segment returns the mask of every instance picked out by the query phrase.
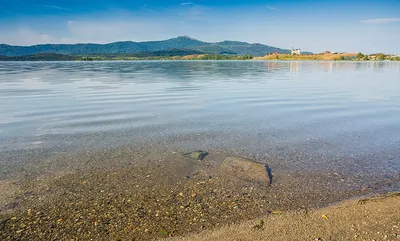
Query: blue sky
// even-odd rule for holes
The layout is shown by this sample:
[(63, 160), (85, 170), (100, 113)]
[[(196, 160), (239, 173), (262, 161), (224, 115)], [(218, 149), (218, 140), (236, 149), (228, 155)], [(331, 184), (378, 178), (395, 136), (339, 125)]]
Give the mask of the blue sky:
[(235, 40), (260, 43), (285, 48), (295, 47), (315, 52), (327, 50), (344, 52), (349, 51), (371, 53), (377, 52), (400, 53), (400, 0), (343, 0), (329, 1), (325, 0), (315, 1), (309, 0), (265, 1), (192, 0), (171, 1), (159, 0), (115, 0), (111, 1), (101, 0), (0, 0), (0, 43), (16, 45), (29, 45), (43, 43), (80, 43), (84, 42), (103, 43), (128, 40), (135, 41), (160, 40), (185, 35), (202, 40), (213, 42), (227, 40)]

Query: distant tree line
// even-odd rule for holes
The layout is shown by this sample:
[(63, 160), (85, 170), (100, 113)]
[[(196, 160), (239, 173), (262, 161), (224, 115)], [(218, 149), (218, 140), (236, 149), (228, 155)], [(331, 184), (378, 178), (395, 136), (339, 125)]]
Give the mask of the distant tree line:
[(197, 59), (202, 60), (249, 60), (253, 59), (253, 56), (251, 55), (235, 56), (229, 55), (214, 54), (210, 55), (203, 55)]
[(370, 60), (374, 60), (381, 61), (385, 60), (396, 61), (400, 61), (400, 56), (396, 56), (386, 55), (382, 53), (379, 53), (371, 55), (365, 55), (361, 53), (359, 53), (354, 57), (358, 60), (366, 60), (364, 61)]

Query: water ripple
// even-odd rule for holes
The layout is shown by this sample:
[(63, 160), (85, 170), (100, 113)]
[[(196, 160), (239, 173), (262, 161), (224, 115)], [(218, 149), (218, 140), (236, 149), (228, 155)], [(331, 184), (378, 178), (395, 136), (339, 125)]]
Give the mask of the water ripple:
[[(257, 141), (264, 135), (277, 143), (281, 143), (313, 137), (325, 140), (338, 139), (337, 145), (355, 144), (347, 149), (362, 152), (366, 147), (355, 137), (360, 136), (366, 138), (364, 143), (372, 143), (372, 148), (394, 147), (400, 143), (396, 133), (400, 128), (400, 63), (350, 62), (321, 62), (203, 61), (139, 61), (132, 62), (3, 62), (0, 71), (0, 143), (3, 149), (13, 149), (13, 145), (23, 146), (24, 142), (46, 144), (52, 141), (42, 142), (35, 137), (52, 134), (75, 134), (132, 132), (137, 134), (139, 127), (141, 139), (149, 133), (163, 135), (201, 133), (208, 132), (244, 136)], [(267, 135), (279, 131), (280, 135)]]

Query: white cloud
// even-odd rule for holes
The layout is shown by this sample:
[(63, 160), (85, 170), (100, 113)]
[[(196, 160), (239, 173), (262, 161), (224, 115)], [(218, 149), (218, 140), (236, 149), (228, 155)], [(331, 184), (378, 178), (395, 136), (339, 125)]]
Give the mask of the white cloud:
[(49, 8), (57, 9), (58, 10), (69, 11), (73, 11), (72, 9), (68, 8), (66, 8), (54, 5), (44, 5), (44, 7)]
[(180, 4), (181, 6), (194, 5), (194, 3), (192, 2), (184, 2)]
[(274, 11), (275, 10), (279, 10), (279, 9), (270, 5), (269, 5), (266, 7), (270, 10)]
[(360, 21), (361, 23), (370, 24), (386, 24), (400, 22), (400, 18), (379, 18), (375, 19), (369, 19)]

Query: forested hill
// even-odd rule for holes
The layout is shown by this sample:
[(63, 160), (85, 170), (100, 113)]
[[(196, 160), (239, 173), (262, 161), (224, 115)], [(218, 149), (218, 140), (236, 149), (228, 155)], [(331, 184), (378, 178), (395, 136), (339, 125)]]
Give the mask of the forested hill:
[(261, 44), (251, 44), (244, 42), (230, 41), (226, 41), (215, 43), (205, 42), (184, 36), (161, 41), (137, 42), (128, 41), (105, 44), (93, 44), (89, 43), (83, 44), (45, 44), (30, 46), (13, 46), (4, 44), (0, 44), (0, 55), (9, 56), (18, 56), (33, 55), (45, 53), (49, 53), (69, 55), (107, 54), (128, 54), (161, 51), (175, 50), (179, 49), (185, 51), (193, 51), (206, 54), (215, 54), (228, 53), (240, 55), (244, 55), (263, 56), (269, 53), (277, 52), (280, 53), (287, 53), (291, 52), (288, 50)]

